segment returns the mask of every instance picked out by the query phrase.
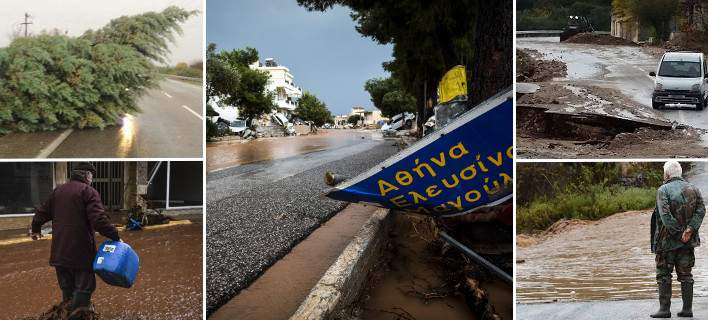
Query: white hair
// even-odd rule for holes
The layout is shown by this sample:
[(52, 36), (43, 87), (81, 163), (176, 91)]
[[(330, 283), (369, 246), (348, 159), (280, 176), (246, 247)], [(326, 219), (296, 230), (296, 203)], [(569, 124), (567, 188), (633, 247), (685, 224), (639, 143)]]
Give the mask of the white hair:
[(682, 175), (682, 170), (681, 166), (678, 162), (674, 160), (670, 160), (665, 163), (663, 167), (664, 171), (664, 176), (666, 180), (677, 177), (681, 177)]

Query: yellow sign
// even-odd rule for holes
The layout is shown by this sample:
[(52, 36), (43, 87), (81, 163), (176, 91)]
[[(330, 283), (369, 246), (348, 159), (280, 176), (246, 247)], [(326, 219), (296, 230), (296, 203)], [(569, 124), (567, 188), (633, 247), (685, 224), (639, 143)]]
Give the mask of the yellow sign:
[(446, 103), (459, 96), (466, 96), (467, 94), (466, 74), (464, 66), (458, 65), (449, 70), (443, 77), (439, 85), (439, 96), (438, 103)]

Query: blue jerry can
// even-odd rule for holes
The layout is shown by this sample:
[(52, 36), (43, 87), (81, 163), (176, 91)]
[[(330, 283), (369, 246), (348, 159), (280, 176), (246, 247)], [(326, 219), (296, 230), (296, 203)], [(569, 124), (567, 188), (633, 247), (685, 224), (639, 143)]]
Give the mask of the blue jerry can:
[(110, 285), (129, 288), (134, 284), (139, 267), (139, 258), (133, 249), (127, 243), (107, 240), (100, 245), (93, 264), (94, 272), (105, 282)]

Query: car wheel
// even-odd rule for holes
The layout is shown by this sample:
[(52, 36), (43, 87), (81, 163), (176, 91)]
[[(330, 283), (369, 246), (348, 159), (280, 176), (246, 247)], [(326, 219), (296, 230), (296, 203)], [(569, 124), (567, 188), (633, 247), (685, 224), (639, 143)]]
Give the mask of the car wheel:
[(699, 111), (703, 110), (705, 106), (706, 102), (706, 100), (702, 100), (696, 105), (696, 109)]
[(652, 102), (652, 108), (655, 109), (660, 109), (664, 107), (664, 104), (656, 102)]

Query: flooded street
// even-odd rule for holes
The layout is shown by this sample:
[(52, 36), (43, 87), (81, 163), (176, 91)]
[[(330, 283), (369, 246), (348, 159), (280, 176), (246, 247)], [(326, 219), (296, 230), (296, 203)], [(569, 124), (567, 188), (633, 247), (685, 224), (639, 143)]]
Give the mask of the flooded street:
[[(102, 319), (202, 319), (202, 224), (200, 220), (191, 224), (137, 232), (121, 232), (122, 239), (135, 249), (140, 258), (140, 268), (135, 285), (130, 289), (108, 286), (97, 276), (97, 288), (92, 300)], [(13, 245), (0, 246), (0, 289), (0, 301), (2, 301), (2, 312), (0, 319), (13, 320), (28, 316), (37, 316), (61, 300), (61, 293), (57, 285), (55, 271), (48, 263), (51, 241), (44, 240)], [(97, 243), (103, 242), (104, 238), (97, 237)]]
[(335, 149), (356, 144), (364, 137), (368, 138), (375, 137), (382, 139), (379, 131), (347, 130), (332, 130), (320, 129), (318, 135), (297, 136), (270, 138), (263, 138), (252, 140), (235, 140), (207, 144), (207, 168), (209, 172), (216, 170), (259, 161), (280, 159), (318, 151)]
[[(598, 300), (623, 300), (656, 299), (656, 290), (654, 254), (650, 252), (650, 226), (651, 210), (620, 213), (561, 233), (539, 244), (517, 249), (517, 263), (516, 267), (517, 291), (517, 302), (524, 303), (550, 302), (555, 301), (564, 302)], [(697, 248), (695, 252), (696, 262), (693, 271), (695, 282), (694, 296), (699, 297), (708, 297), (708, 252), (705, 245)], [(700, 162), (685, 177), (700, 189), (704, 198), (708, 195), (708, 164)], [(674, 293), (680, 292), (680, 283), (676, 281), (674, 273)]]

